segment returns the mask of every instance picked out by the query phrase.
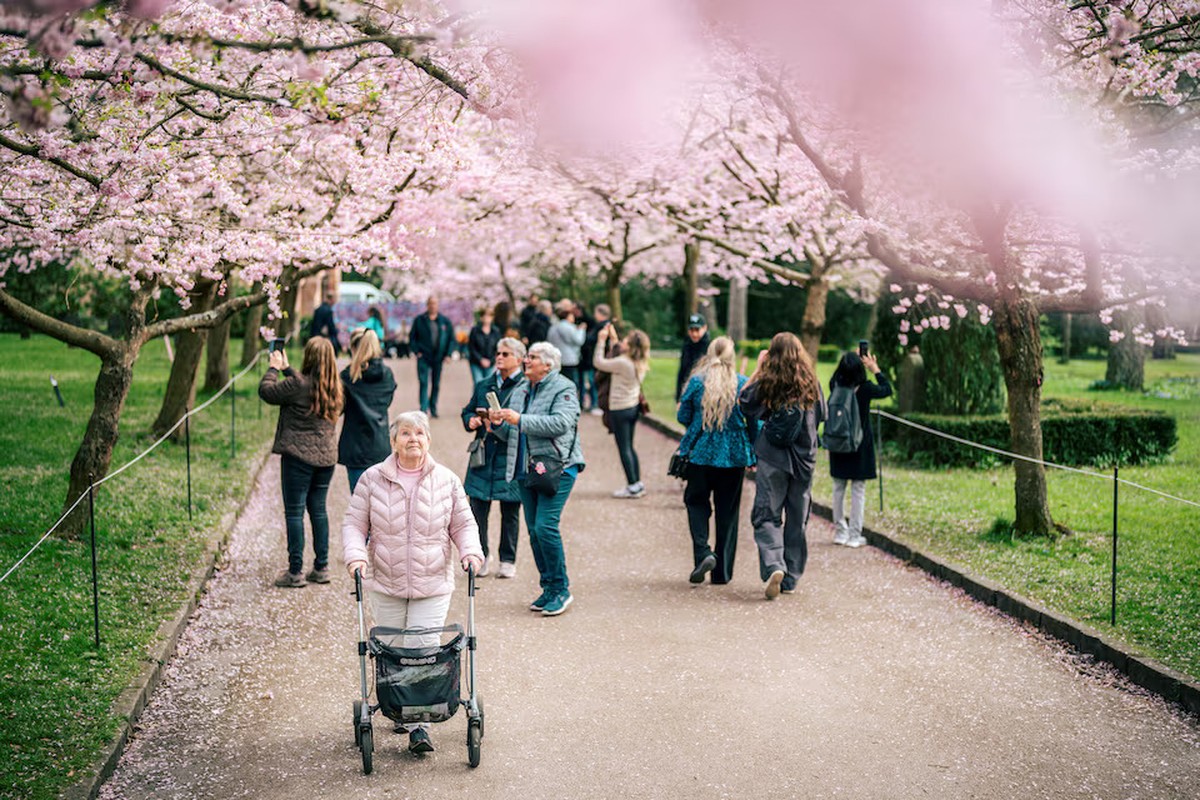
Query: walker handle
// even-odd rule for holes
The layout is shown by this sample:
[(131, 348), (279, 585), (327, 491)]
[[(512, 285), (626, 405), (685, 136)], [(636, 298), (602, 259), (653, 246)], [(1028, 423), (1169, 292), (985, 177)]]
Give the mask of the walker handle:
[(354, 573), (355, 585), (355, 594), (357, 603), (362, 601), (362, 578), (361, 569), (355, 569)]
[(476, 578), (475, 569), (473, 564), (468, 564), (468, 593), (470, 597), (474, 597), (476, 590)]

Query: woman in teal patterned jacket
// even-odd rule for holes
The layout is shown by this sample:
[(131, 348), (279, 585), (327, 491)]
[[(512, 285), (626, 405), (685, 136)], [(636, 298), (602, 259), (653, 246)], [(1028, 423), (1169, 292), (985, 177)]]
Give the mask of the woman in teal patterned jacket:
[[(740, 503), (746, 468), (756, 463), (753, 441), (757, 433), (757, 423), (748, 421), (739, 408), (738, 395), (748, 379), (734, 367), (735, 347), (731, 339), (723, 336), (714, 339), (690, 378), (681, 397), (676, 419), (687, 428), (680, 444), (680, 452), (689, 458), (684, 497), (693, 544), (693, 569), (689, 579), (692, 584), (702, 583), (710, 571), (712, 584), (725, 584), (731, 580), (736, 550)], [(715, 548), (709, 548), (709, 519), (715, 514)]]

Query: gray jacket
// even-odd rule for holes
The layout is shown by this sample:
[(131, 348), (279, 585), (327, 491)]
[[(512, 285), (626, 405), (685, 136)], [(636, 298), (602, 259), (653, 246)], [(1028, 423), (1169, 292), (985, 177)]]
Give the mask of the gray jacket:
[(574, 367), (579, 365), (581, 360), (581, 349), (586, 340), (586, 330), (581, 330), (565, 319), (557, 322), (550, 329), (545, 340), (560, 350), (562, 366), (567, 367)]
[(516, 473), (520, 434), (525, 434), (528, 450), (525, 457), (551, 457), (563, 460), (564, 468), (577, 464), (581, 472), (585, 464), (578, 435), (580, 408), (577, 389), (574, 383), (557, 371), (552, 371), (536, 385), (525, 382), (515, 387), (506, 407), (518, 410), (521, 415), (517, 427), (505, 423), (493, 429), (493, 434), (507, 442), (506, 480), (513, 480)]

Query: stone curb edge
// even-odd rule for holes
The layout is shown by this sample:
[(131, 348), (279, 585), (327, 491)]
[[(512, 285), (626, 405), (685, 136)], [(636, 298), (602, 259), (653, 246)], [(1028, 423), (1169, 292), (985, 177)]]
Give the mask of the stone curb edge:
[[(1154, 660), (1126, 649), (1124, 645), (1100, 632), (1064, 615), (1053, 612), (997, 584), (920, 551), (890, 534), (864, 527), (864, 534), (871, 545), (921, 569), (932, 576), (960, 588), (969, 596), (1068, 644), (1080, 652), (1110, 664), (1135, 684), (1176, 704), (1193, 714), (1200, 715), (1200, 683)], [(675, 440), (681, 439), (681, 431), (652, 416), (642, 416), (642, 423)], [(831, 507), (814, 501), (812, 507), (823, 519), (832, 520)]]
[(247, 494), (220, 522), (220, 533), (211, 540), (201, 566), (192, 577), (184, 603), (173, 617), (163, 622), (157, 630), (151, 652), (144, 658), (141, 670), (113, 702), (114, 713), (121, 721), (117, 732), (89, 768), (85, 769), (85, 776), (59, 794), (60, 800), (95, 800), (103, 784), (113, 774), (137, 723), (153, 692), (161, 681), (163, 669), (174, 655), (179, 641), (225, 553), (236, 523), (253, 493), (259, 477), (271, 454), (268, 446), (253, 470)]

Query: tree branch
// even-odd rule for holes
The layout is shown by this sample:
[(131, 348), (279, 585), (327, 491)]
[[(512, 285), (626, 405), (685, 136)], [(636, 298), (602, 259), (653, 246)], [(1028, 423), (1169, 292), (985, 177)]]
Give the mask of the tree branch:
[(86, 350), (103, 359), (114, 357), (121, 347), (116, 340), (101, 333), (63, 322), (41, 312), (12, 296), (5, 289), (0, 289), (0, 311), (15, 321), (70, 345)]

